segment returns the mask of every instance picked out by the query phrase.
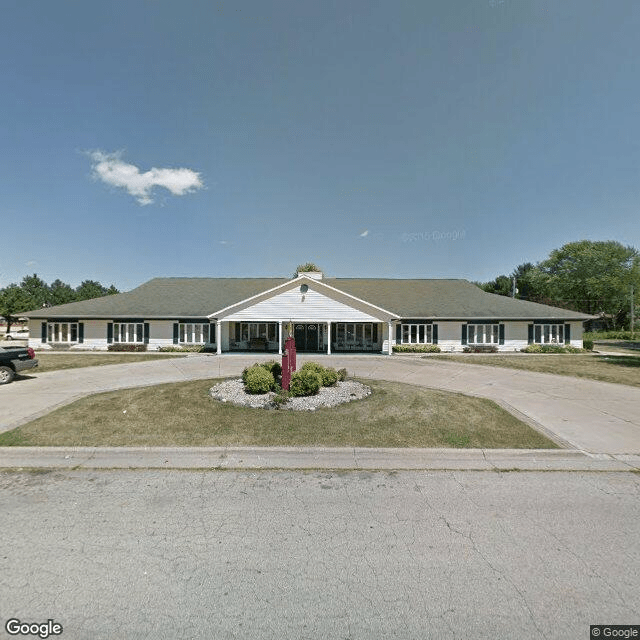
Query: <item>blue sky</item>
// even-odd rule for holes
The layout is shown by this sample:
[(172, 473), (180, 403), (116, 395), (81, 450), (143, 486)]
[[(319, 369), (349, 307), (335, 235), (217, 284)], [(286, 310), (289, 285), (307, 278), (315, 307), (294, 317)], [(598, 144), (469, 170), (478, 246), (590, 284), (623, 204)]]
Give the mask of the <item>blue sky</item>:
[(640, 7), (636, 0), (453, 0), (449, 2), (284, 1), (113, 0), (107, 3), (82, 0), (10, 0), (4, 3), (0, 32), (0, 201), (4, 242), (0, 267), (0, 287), (35, 272), (49, 282), (58, 278), (75, 286), (88, 277), (127, 290), (155, 276), (287, 276), (302, 262), (315, 261), (328, 275), (343, 277), (457, 277), (486, 281), (526, 261), (536, 262), (570, 240), (614, 240), (640, 248), (639, 186), (640, 148)]

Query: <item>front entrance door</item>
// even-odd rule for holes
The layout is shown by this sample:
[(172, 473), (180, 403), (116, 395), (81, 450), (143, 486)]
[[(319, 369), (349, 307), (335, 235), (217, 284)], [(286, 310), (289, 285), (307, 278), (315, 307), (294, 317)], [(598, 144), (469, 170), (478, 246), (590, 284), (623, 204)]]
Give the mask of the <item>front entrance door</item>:
[(296, 351), (310, 351), (317, 352), (319, 349), (319, 337), (318, 324), (312, 323), (298, 323), (294, 325), (294, 336), (296, 347)]

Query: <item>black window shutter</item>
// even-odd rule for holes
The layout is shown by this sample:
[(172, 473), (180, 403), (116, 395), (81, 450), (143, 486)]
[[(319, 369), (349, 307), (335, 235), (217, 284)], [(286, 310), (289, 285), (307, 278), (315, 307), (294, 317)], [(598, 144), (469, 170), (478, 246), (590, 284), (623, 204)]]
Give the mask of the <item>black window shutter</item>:
[(41, 326), (41, 341), (42, 343), (46, 343), (47, 339), (47, 323), (42, 321)]
[(504, 345), (505, 337), (505, 325), (503, 324), (499, 324), (499, 343), (500, 345)]
[(433, 323), (432, 328), (432, 340), (433, 344), (438, 344), (438, 325)]
[(240, 342), (241, 338), (241, 326), (239, 322), (234, 323), (235, 329), (235, 340), (236, 342)]
[(109, 343), (109, 344), (113, 342), (113, 323), (108, 323), (107, 326), (107, 343)]
[(179, 324), (174, 322), (173, 327), (173, 344), (178, 344), (179, 328)]
[(83, 344), (84, 340), (84, 323), (79, 323), (78, 326), (78, 342)]
[(373, 343), (377, 343), (378, 339), (378, 325), (377, 323), (373, 323), (372, 334), (372, 339)]
[(401, 324), (397, 324), (399, 325), (396, 325), (396, 344), (400, 344), (402, 339), (402, 329)]
[(216, 343), (217, 345), (216, 334), (216, 323), (210, 323), (210, 327), (209, 342), (212, 343)]
[(528, 328), (528, 344), (532, 344), (534, 340), (534, 325), (529, 323)]
[(466, 324), (462, 324), (461, 337), (461, 344), (463, 345), (467, 345), (467, 326)]
[(565, 344), (569, 344), (571, 339), (571, 325), (569, 324), (565, 324), (564, 329), (564, 340)]
[(147, 344), (149, 343), (149, 323), (144, 323), (144, 328), (143, 326), (144, 332), (144, 343)]

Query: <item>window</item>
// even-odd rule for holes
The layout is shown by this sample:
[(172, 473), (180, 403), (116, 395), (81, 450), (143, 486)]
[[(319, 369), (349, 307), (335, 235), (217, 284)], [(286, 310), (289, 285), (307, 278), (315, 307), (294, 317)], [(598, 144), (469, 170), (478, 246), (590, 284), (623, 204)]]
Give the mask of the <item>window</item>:
[(467, 340), (469, 344), (499, 344), (499, 324), (467, 324)]
[(113, 342), (128, 343), (140, 343), (144, 342), (144, 323), (113, 323)]
[(376, 335), (373, 323), (336, 323), (335, 328), (335, 335), (332, 333), (332, 340), (337, 348), (355, 347), (356, 348), (372, 348), (373, 344), (376, 340)]
[(540, 344), (564, 344), (564, 324), (536, 324), (534, 327), (534, 342)]
[(403, 324), (401, 326), (401, 344), (423, 344), (432, 343), (432, 324)]
[(47, 323), (47, 341), (54, 343), (78, 342), (78, 323), (61, 322), (59, 323)]
[(236, 323), (235, 328), (235, 333), (236, 341), (240, 341), (247, 342), (257, 338), (261, 338), (267, 341), (274, 342), (278, 340), (278, 335), (277, 331), (278, 327), (277, 323)]
[(179, 323), (178, 328), (178, 339), (179, 343), (191, 343), (200, 344), (209, 342), (209, 323)]

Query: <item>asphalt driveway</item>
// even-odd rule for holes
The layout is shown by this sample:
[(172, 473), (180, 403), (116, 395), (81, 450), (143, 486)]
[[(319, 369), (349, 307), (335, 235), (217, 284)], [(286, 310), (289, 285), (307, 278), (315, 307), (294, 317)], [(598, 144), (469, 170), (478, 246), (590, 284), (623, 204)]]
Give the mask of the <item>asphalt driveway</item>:
[[(409, 356), (315, 356), (298, 358), (300, 363), (312, 359), (337, 368), (345, 367), (351, 375), (364, 378), (383, 379), (489, 398), (499, 403), (516, 415), (569, 447), (590, 453), (621, 454), (640, 454), (640, 388), (555, 375), (416, 358)], [(85, 395), (124, 388), (200, 379), (238, 375), (245, 366), (265, 356), (201, 355), (184, 358), (149, 361), (32, 374), (0, 388), (0, 431), (7, 431)]]

